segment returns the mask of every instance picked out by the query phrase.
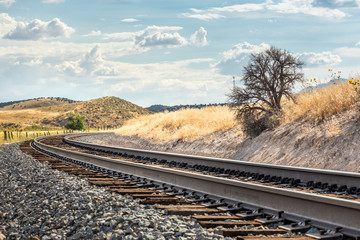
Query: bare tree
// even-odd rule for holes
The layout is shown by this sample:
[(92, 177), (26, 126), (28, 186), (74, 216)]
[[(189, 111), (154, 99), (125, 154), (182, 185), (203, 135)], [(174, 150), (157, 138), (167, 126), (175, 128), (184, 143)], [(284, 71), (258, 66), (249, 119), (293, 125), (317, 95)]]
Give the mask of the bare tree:
[(303, 81), (303, 75), (300, 71), (303, 65), (303, 62), (299, 61), (295, 56), (285, 50), (283, 50), (273, 47), (263, 52), (251, 55), (249, 64), (244, 69), (244, 74), (242, 79), (243, 85), (242, 87), (235, 86), (229, 96), (230, 103), (234, 106), (241, 106), (237, 109), (239, 118), (245, 114), (249, 114), (255, 111), (272, 114), (281, 110), (281, 100), (284, 96), (291, 99), (293, 98), (292, 89), (295, 83)]
[(303, 64), (298, 58), (285, 50), (272, 47), (263, 52), (251, 55), (249, 63), (244, 69), (244, 74), (242, 78), (243, 86), (235, 86), (228, 96), (231, 104), (236, 109), (237, 117), (247, 124), (245, 127), (247, 132), (254, 136), (259, 134), (271, 125), (268, 120), (275, 114), (281, 112), (281, 101), (283, 97), (293, 99), (292, 89), (295, 83), (303, 81), (303, 74), (301, 71)]

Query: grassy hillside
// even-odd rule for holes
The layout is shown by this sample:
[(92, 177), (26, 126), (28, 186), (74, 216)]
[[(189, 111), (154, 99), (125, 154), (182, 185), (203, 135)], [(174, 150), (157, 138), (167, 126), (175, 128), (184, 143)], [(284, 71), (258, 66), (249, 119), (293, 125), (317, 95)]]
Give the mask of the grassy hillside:
[[(74, 106), (73, 113), (78, 113), (86, 117), (85, 122), (86, 126), (93, 127), (102, 127), (113, 128), (122, 125), (126, 120), (140, 116), (146, 114), (150, 114), (151, 112), (130, 102), (124, 100), (116, 97), (106, 97), (79, 103), (72, 105)], [(59, 116), (56, 120), (59, 123), (63, 123), (69, 114)]]
[[(137, 119), (133, 119), (125, 123), (116, 133), (129, 136), (132, 135), (137, 135), (141, 137), (163, 141), (176, 140), (194, 140), (219, 131), (226, 131), (233, 128), (237, 125), (238, 129), (241, 129), (236, 121), (234, 112), (226, 106), (220, 107), (209, 107), (201, 109), (188, 109), (171, 112), (157, 113), (153, 115), (141, 117)], [(360, 100), (353, 84), (345, 83), (337, 83), (317, 90), (300, 93), (295, 96), (296, 102), (283, 100), (283, 107), (284, 113), (280, 116), (279, 123), (284, 124), (300, 120), (311, 123), (318, 123), (329, 117), (351, 108)]]
[(117, 131), (118, 134), (127, 135), (138, 135), (144, 137), (162, 141), (177, 140), (192, 140), (219, 131), (225, 131), (235, 127), (236, 123), (234, 113), (226, 106), (217, 106), (215, 107), (208, 107), (200, 109), (184, 109), (173, 112), (164, 112), (143, 116), (136, 119), (132, 119), (126, 122), (126, 124)]
[(111, 128), (121, 126), (125, 120), (145, 114), (149, 114), (149, 111), (127, 101), (114, 97), (106, 97), (82, 102), (76, 102), (60, 101), (54, 98), (35, 99), (6, 106), (0, 109), (0, 123), (13, 123), (24, 127), (32, 125), (42, 125), (58, 127), (65, 125), (67, 117), (71, 114), (78, 113), (86, 117), (85, 122), (86, 125), (93, 128), (98, 128), (102, 127)]
[(2, 110), (10, 110), (27, 109), (43, 107), (48, 106), (61, 105), (67, 103), (72, 103), (76, 102), (76, 101), (65, 98), (35, 98), (37, 99), (32, 99), (19, 101), (11, 102), (0, 103), (0, 106)]

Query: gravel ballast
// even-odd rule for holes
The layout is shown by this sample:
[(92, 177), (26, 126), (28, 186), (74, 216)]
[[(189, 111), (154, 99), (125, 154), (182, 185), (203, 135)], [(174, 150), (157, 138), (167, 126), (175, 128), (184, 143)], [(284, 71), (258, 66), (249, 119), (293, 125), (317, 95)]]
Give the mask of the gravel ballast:
[(166, 215), (164, 211), (158, 210), (152, 206), (139, 204), (137, 200), (108, 191), (104, 188), (91, 185), (85, 180), (50, 168), (48, 164), (39, 162), (21, 151), (18, 144), (0, 145), (0, 240), (7, 239), (106, 239), (112, 240), (117, 239), (229, 239), (202, 228), (196, 221), (188, 217)]

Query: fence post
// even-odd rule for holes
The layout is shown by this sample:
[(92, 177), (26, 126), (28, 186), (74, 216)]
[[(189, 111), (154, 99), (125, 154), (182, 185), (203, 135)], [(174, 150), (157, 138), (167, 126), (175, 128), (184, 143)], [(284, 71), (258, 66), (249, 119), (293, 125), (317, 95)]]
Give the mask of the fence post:
[(7, 140), (7, 133), (8, 132), (4, 131), (4, 140)]

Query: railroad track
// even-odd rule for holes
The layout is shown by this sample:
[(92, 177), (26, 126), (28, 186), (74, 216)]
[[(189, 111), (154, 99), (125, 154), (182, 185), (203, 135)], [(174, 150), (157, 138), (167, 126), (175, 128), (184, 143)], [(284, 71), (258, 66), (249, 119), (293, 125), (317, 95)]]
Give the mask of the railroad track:
[(121, 194), (129, 194), (136, 198), (143, 198), (142, 204), (156, 204), (157, 208), (165, 209), (170, 214), (189, 215), (198, 220), (202, 226), (214, 229), (225, 236), (236, 236), (240, 239), (263, 239), (267, 236), (274, 236), (274, 239), (360, 239), (360, 204), (358, 191), (360, 174), (332, 171), (304, 169), (280, 166), (277, 173), (275, 165), (246, 163), (238, 161), (153, 152), (123, 148), (114, 148), (78, 142), (74, 136), (69, 136), (45, 137), (34, 140), (32, 149), (27, 143), (22, 145), (22, 150), (43, 161), (48, 161), (55, 168), (87, 178), (91, 184), (107, 187), (112, 191)]

